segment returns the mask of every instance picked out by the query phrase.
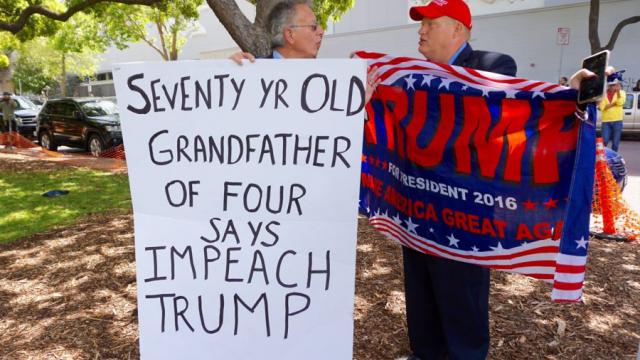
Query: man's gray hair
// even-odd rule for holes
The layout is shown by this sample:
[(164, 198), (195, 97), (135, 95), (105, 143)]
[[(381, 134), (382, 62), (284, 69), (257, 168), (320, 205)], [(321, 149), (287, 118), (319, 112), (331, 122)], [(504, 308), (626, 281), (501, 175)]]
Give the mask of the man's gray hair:
[(311, 3), (307, 0), (286, 0), (276, 4), (270, 12), (267, 18), (267, 28), (270, 38), (272, 49), (283, 46), (285, 45), (283, 33), (283, 29), (287, 26), (292, 24), (293, 19), (295, 15), (295, 7), (299, 5), (306, 5), (311, 7)]

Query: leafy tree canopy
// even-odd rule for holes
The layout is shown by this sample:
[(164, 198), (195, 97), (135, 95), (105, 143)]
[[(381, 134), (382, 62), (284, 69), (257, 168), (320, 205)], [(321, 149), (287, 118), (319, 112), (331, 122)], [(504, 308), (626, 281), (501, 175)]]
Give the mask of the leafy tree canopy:
[(21, 82), (23, 91), (39, 93), (45, 85), (52, 87), (59, 81), (64, 87), (67, 73), (72, 73), (82, 76), (90, 76), (94, 74), (97, 64), (100, 59), (99, 54), (105, 50), (108, 43), (100, 34), (99, 25), (93, 21), (91, 15), (85, 14), (77, 14), (66, 23), (61, 23), (55, 35), (47, 37), (38, 37), (20, 44), (17, 50), (17, 56), (13, 76), (15, 83)]
[(132, 6), (120, 4), (113, 4), (96, 8), (97, 19), (102, 22), (106, 33), (117, 47), (121, 49), (126, 47), (131, 42), (143, 41), (157, 52), (165, 60), (176, 60), (182, 47), (186, 43), (189, 33), (196, 29), (199, 16), (198, 8), (203, 4), (204, 0), (165, 0), (153, 6)]

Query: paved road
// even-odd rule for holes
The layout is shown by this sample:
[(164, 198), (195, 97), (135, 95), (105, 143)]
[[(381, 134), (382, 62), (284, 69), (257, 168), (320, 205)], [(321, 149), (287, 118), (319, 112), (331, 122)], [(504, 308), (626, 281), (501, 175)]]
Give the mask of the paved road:
[(623, 197), (631, 206), (636, 212), (640, 213), (640, 140), (626, 140), (621, 143), (619, 151), (625, 160), (629, 176), (628, 177), (628, 184), (623, 193)]

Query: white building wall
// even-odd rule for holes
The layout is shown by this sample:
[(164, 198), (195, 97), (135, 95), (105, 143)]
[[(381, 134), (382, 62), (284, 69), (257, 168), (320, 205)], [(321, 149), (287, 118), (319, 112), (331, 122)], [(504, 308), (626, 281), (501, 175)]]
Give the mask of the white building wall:
[[(556, 81), (560, 75), (569, 76), (579, 68), (581, 59), (591, 53), (588, 38), (588, 18), (589, 4), (587, 0), (468, 0), (473, 14), (483, 14), (474, 16), (471, 44), (476, 49), (491, 50), (509, 54), (515, 58), (518, 65), (518, 76), (537, 80)], [(353, 50), (367, 50), (405, 56), (420, 57), (418, 51), (418, 24), (408, 19), (408, 10), (411, 5), (422, 0), (357, 0), (353, 9), (343, 16), (339, 22), (330, 25), (318, 57), (325, 58), (346, 58)], [(239, 49), (221, 24), (207, 6), (202, 6), (200, 20), (201, 30), (193, 35), (184, 47), (179, 59), (225, 58)], [(625, 78), (637, 80), (640, 76), (640, 51), (637, 44), (640, 37), (640, 24), (636, 23), (624, 28), (612, 53), (612, 64), (620, 69), (626, 69)], [(600, 12), (600, 31), (602, 44), (607, 42), (614, 27), (621, 19), (640, 14), (640, 0), (603, 0)], [(106, 52), (100, 71), (110, 71), (114, 63), (132, 61), (157, 61), (161, 58), (148, 45), (139, 43), (123, 51), (112, 49)], [(562, 47), (555, 44), (558, 27), (570, 28), (570, 45)], [(239, 0), (240, 7), (250, 20), (255, 17), (255, 7), (244, 0)]]
[[(474, 48), (501, 52), (509, 54), (514, 57), (518, 65), (518, 76), (537, 80), (556, 81), (560, 75), (569, 76), (579, 69), (582, 58), (590, 54), (590, 45), (588, 39), (588, 19), (589, 5), (583, 0), (547, 0), (547, 5), (570, 4), (553, 7), (528, 8), (523, 0), (514, 0), (513, 5), (520, 5), (521, 10), (514, 12), (474, 16), (471, 44)], [(366, 50), (406, 56), (421, 57), (417, 51), (418, 43), (418, 23), (346, 33), (334, 33), (326, 36), (319, 57), (344, 57), (354, 50)], [(625, 79), (640, 79), (640, 51), (637, 44), (640, 37), (640, 24), (634, 24), (624, 28), (612, 53), (611, 62), (617, 69), (627, 69)], [(600, 31), (602, 45), (606, 44), (615, 25), (621, 20), (633, 15), (640, 15), (640, 0), (623, 0), (603, 2), (600, 12)], [(555, 43), (558, 27), (569, 28), (571, 33), (569, 45), (562, 47)], [(476, 3), (475, 8), (486, 12), (489, 4), (484, 5)], [(356, 5), (350, 14), (351, 18), (362, 16), (355, 13), (360, 10)], [(498, 11), (508, 9), (505, 2)], [(501, 0), (508, 3), (512, 0)]]
[[(513, 55), (519, 66), (518, 76), (540, 80), (555, 81), (559, 75), (569, 76), (581, 66), (581, 59), (591, 54), (588, 36), (588, 19), (589, 7), (587, 3), (556, 8), (545, 8), (517, 14), (479, 17), (475, 22), (472, 43), (474, 47), (503, 52)], [(626, 78), (638, 78), (640, 74), (639, 51), (637, 45), (640, 35), (640, 24), (635, 24), (624, 28), (612, 52), (611, 64), (619, 69), (627, 69)], [(628, 0), (607, 3), (603, 2), (600, 12), (600, 28), (601, 41), (603, 45), (607, 43), (612, 31), (617, 23), (628, 16), (640, 14), (640, 0)], [(561, 27), (570, 29), (570, 44), (564, 47), (556, 44), (557, 29)]]

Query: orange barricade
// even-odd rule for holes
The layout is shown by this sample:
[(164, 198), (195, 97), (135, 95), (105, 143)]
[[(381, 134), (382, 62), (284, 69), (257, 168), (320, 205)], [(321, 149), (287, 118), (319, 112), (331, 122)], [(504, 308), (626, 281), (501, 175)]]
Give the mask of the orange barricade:
[(124, 146), (121, 144), (119, 145), (111, 148), (104, 151), (100, 153), (100, 157), (111, 158), (113, 159), (126, 160), (126, 154), (125, 156)]
[(36, 147), (39, 146), (16, 132), (5, 132), (0, 134), (0, 145), (8, 146), (12, 146), (16, 148), (21, 148), (23, 149)]
[(626, 204), (621, 195), (621, 191), (611, 172), (606, 159), (602, 139), (598, 138), (596, 145), (596, 163), (594, 189), (591, 223), (591, 234), (597, 237), (625, 241), (632, 241), (637, 240), (640, 236), (640, 216)]

